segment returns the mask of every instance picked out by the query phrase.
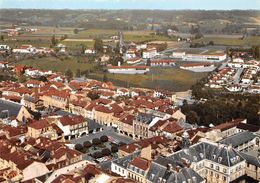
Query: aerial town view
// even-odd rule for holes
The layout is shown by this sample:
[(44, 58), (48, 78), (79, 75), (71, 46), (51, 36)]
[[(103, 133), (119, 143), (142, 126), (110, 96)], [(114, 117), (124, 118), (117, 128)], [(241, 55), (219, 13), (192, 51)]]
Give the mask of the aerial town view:
[(0, 0), (0, 183), (260, 183), (260, 0), (27, 0)]

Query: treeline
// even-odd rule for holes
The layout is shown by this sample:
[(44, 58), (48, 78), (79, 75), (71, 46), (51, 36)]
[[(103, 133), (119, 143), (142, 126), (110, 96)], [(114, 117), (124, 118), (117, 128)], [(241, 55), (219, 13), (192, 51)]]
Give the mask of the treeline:
[(192, 87), (192, 91), (193, 97), (199, 102), (189, 105), (185, 100), (181, 110), (187, 115), (187, 120), (192, 123), (207, 126), (211, 123), (215, 125), (223, 123), (223, 122), (238, 118), (246, 118), (249, 124), (260, 125), (260, 118), (259, 114), (260, 108), (260, 95), (255, 94), (251, 94), (233, 93), (222, 91), (215, 91), (204, 88), (204, 83), (205, 82), (201, 81)]

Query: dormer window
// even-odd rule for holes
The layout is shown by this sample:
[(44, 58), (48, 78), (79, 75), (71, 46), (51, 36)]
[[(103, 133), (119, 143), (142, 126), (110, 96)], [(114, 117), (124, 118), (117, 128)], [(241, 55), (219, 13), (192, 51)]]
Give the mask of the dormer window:
[(218, 160), (219, 164), (222, 160), (222, 157), (219, 157)]
[(216, 158), (216, 155), (214, 155), (212, 156), (213, 160)]
[(203, 160), (204, 156), (203, 153), (200, 153), (200, 156)]
[(155, 176), (154, 174), (151, 174), (151, 180), (153, 180)]

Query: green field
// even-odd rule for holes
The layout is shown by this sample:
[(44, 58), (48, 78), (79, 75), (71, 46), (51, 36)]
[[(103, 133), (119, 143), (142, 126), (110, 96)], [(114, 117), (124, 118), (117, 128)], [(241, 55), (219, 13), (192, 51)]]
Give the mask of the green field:
[(4, 41), (0, 41), (0, 44), (4, 44), (8, 45), (13, 48), (19, 47), (24, 44), (28, 44), (32, 45), (36, 47), (50, 47), (50, 43), (51, 45), (50, 41), (44, 40), (9, 40), (5, 39)]
[(87, 62), (86, 58), (79, 58), (71, 57), (65, 58), (62, 60), (57, 58), (51, 57), (47, 57), (49, 58), (28, 59), (17, 63), (15, 64), (19, 65), (23, 64), (21, 65), (31, 66), (37, 68), (55, 71), (61, 72), (65, 72), (66, 70), (71, 69), (75, 74), (76, 72), (76, 70), (79, 69), (82, 71), (89, 69), (93, 69), (94, 65), (90, 63)]
[(155, 35), (138, 35), (130, 34), (126, 34), (125, 33), (124, 38), (127, 41), (140, 42), (155, 41), (176, 41), (176, 39), (174, 38), (170, 38), (165, 36)]
[(228, 45), (233, 46), (231, 45), (238, 46), (247, 46), (260, 45), (260, 36), (250, 36), (243, 39), (237, 38), (233, 38), (215, 37), (206, 37), (199, 39), (193, 40), (193, 43), (203, 43), (201, 42), (208, 43), (209, 41), (213, 41), (215, 43), (213, 44), (224, 45)]
[(59, 42), (65, 45), (66, 45), (69, 50), (74, 49), (79, 49), (81, 45), (83, 45), (87, 48), (93, 48), (94, 44), (94, 41), (68, 41), (66, 40)]
[[(145, 31), (125, 31), (123, 32), (124, 36), (124, 39), (127, 41), (141, 42), (150, 41), (174, 41), (177, 39), (173, 38), (170, 38), (165, 36), (153, 35), (152, 36), (153, 31), (147, 31), (143, 30)], [(107, 29), (88, 29), (90, 30), (81, 31), (77, 34), (71, 35), (69, 35), (69, 38), (80, 39), (93, 39), (98, 37), (99, 38), (109, 39), (112, 35), (113, 36), (117, 35), (118, 31), (119, 30)]]
[[(198, 80), (206, 75), (205, 73), (196, 73), (175, 68), (151, 68), (150, 72), (144, 75), (134, 75), (114, 74), (106, 73), (108, 80), (112, 82), (116, 85), (126, 87), (140, 87), (156, 89), (164, 89), (172, 91), (181, 91), (189, 89), (192, 85), (198, 81)], [(71, 69), (75, 74), (78, 68), (82, 71), (86, 70), (90, 70), (94, 71), (90, 73), (89, 78), (98, 80), (102, 81), (103, 77), (105, 73), (101, 71), (98, 71), (94, 69), (95, 64), (87, 62), (86, 63), (85, 58), (78, 58), (73, 57), (62, 60), (55, 58), (43, 58), (32, 60), (33, 59), (27, 60), (17, 63), (18, 65), (23, 64), (28, 66), (32, 66), (36, 68), (45, 69), (49, 69), (55, 71), (65, 72), (67, 69)]]

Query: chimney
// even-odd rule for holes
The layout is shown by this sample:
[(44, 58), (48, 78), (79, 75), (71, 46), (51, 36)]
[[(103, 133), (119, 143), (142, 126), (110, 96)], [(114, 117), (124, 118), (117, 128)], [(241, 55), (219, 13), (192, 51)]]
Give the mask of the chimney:
[(173, 169), (173, 168), (172, 164), (167, 164), (167, 169), (168, 171), (172, 171)]
[(178, 164), (176, 167), (176, 171), (179, 172), (181, 168)]

